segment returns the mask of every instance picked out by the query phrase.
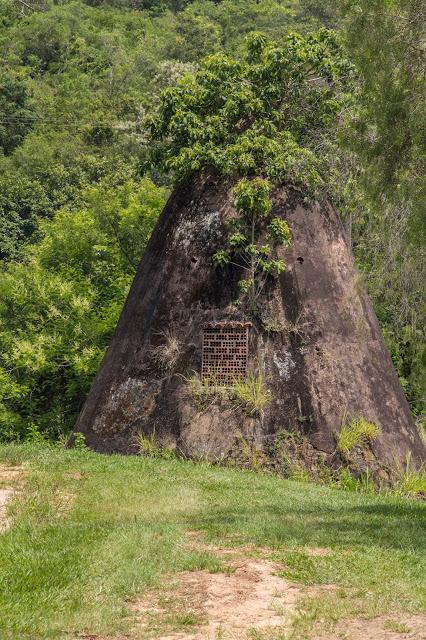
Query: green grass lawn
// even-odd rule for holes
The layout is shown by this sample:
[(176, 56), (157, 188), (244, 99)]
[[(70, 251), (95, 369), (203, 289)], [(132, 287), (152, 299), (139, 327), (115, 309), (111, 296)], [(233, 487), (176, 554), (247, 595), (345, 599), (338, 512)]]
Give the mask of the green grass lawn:
[[(0, 537), (0, 639), (7, 640), (76, 638), (80, 632), (113, 636), (130, 630), (133, 618), (127, 603), (148, 589), (167, 588), (167, 578), (182, 571), (201, 569), (219, 571), (224, 559), (214, 554), (214, 545), (238, 546), (249, 543), (272, 550), (272, 558), (283, 566), (282, 576), (305, 585), (336, 585), (336, 589), (317, 589), (300, 602), (291, 638), (308, 638), (319, 619), (327, 629), (343, 618), (424, 612), (426, 601), (426, 504), (397, 497), (353, 493), (261, 474), (182, 461), (135, 457), (103, 456), (86, 451), (65, 450), (58, 447), (13, 445), (0, 447), (0, 463), (24, 465), (20, 492), (9, 508), (13, 526)], [(212, 550), (185, 545), (187, 532), (200, 532)], [(313, 556), (308, 550), (319, 547), (331, 549), (329, 555)]]

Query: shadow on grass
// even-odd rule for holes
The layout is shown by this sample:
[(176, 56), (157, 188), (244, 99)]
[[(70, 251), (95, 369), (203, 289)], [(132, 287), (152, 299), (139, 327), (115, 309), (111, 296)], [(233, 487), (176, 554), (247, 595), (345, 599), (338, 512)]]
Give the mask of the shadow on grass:
[(352, 548), (358, 546), (373, 546), (385, 549), (391, 548), (406, 551), (423, 552), (426, 548), (426, 507), (421, 504), (394, 505), (372, 504), (349, 506), (309, 508), (294, 508), (271, 504), (260, 507), (245, 508), (241, 506), (234, 508), (220, 509), (188, 518), (185, 524), (193, 529), (203, 530), (215, 536), (241, 534), (249, 540), (269, 546), (285, 545), (289, 543), (300, 545), (346, 546)]

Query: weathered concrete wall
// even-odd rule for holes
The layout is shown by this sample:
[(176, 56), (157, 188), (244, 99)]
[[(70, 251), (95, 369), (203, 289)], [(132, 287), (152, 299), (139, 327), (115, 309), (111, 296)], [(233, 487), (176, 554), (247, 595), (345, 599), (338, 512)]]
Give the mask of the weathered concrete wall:
[[(237, 268), (215, 269), (211, 257), (226, 242), (227, 222), (235, 213), (232, 208), (232, 185), (207, 175), (174, 192), (160, 218), (141, 262), (114, 336), (75, 428), (85, 434), (88, 445), (100, 451), (130, 453), (136, 450), (135, 434), (155, 432), (160, 441), (189, 455), (226, 456), (233, 446), (239, 431), (261, 444), (282, 429), (304, 432), (318, 451), (331, 452), (335, 449), (334, 433), (340, 430), (344, 417), (362, 416), (381, 425), (382, 433), (373, 446), (375, 454), (383, 461), (390, 461), (395, 454), (402, 458), (409, 450), (415, 462), (424, 459), (425, 451), (412, 420), (409, 409), (382, 338), (374, 312), (361, 284), (336, 213), (328, 206), (307, 206), (299, 192), (291, 188), (277, 190), (273, 197), (274, 214), (287, 220), (292, 230), (294, 243), (290, 249), (280, 250), (288, 268), (264, 295), (264, 314), (281, 327), (279, 331), (265, 332), (259, 324), (250, 331), (250, 367), (263, 369), (273, 397), (261, 420), (251, 418), (231, 403), (224, 401), (201, 407), (192, 399), (185, 379), (201, 369), (201, 327), (204, 322), (241, 319), (241, 312), (235, 305), (239, 275)], [(153, 356), (153, 346), (162, 342), (164, 331), (171, 332), (182, 344), (182, 351), (173, 371), (165, 374)]]

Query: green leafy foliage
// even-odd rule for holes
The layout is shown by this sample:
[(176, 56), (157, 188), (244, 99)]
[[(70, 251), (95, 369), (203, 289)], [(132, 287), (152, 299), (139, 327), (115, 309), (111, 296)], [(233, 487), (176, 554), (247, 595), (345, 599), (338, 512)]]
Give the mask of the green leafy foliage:
[(30, 93), (28, 84), (22, 74), (7, 68), (3, 68), (0, 72), (0, 144), (5, 154), (11, 153), (19, 144), (31, 128), (34, 121), (34, 111), (31, 107)]
[(161, 111), (152, 126), (153, 139), (159, 143), (152, 157), (166, 171), (172, 171), (178, 181), (202, 169), (214, 169), (221, 174), (241, 177), (234, 188), (234, 206), (240, 217), (232, 221), (236, 231), (230, 235), (227, 247), (216, 252), (213, 259), (216, 265), (225, 266), (231, 263), (241, 268), (243, 274), (239, 284), (239, 291), (251, 314), (258, 312), (259, 300), (269, 276), (276, 277), (286, 269), (283, 260), (271, 254), (275, 245), (288, 245), (291, 241), (291, 234), (286, 222), (276, 217), (269, 219), (272, 206), (270, 194), (273, 183), (292, 182), (315, 194), (324, 183), (320, 158), (310, 148), (311, 143), (322, 130), (330, 125), (349, 98), (351, 66), (344, 56), (337, 37), (332, 31), (322, 30), (304, 37), (291, 33), (279, 44), (271, 41), (262, 33), (252, 33), (246, 40), (246, 50), (242, 60), (218, 53), (203, 60), (198, 71), (184, 76), (177, 86), (163, 92)]
[(424, 283), (426, 279), (424, 204), (426, 200), (426, 71), (424, 45), (426, 35), (425, 4), (423, 0), (377, 0), (373, 2), (362, 0), (354, 4), (341, 0), (345, 19), (343, 24), (346, 44), (360, 76), (356, 101), (345, 119), (342, 136), (356, 163), (355, 180), (351, 179), (351, 192), (357, 205), (352, 214), (352, 227), (356, 258), (362, 270), (396, 368), (414, 412), (420, 416), (425, 414), (426, 362), (425, 342), (426, 308), (424, 301)]
[[(267, 33), (285, 33), (299, 21), (291, 0), (279, 3), (268, 0), (260, 5), (254, 0), (226, 0), (222, 2), (190, 2), (182, 0), (92, 0), (86, 3), (75, 0), (58, 4), (49, 1), (43, 4), (43, 11), (28, 11), (13, 0), (0, 2), (0, 57), (3, 63), (0, 78), (0, 143), (6, 155), (0, 162), (0, 257), (13, 259), (19, 256), (20, 247), (37, 232), (39, 218), (50, 217), (64, 205), (81, 207), (84, 188), (108, 175), (114, 180), (119, 166), (131, 178), (146, 159), (149, 144), (143, 128), (147, 117), (157, 106), (161, 90), (173, 84), (203, 56), (221, 50), (238, 48), (244, 35), (258, 23)], [(309, 19), (302, 24), (307, 29)]]
[(223, 266), (229, 263), (230, 261), (230, 257), (228, 252), (223, 249), (221, 249), (214, 254), (213, 259), (214, 264), (218, 266)]
[(368, 164), (368, 177), (369, 187), (377, 197), (384, 193), (393, 202), (407, 201), (413, 208), (413, 214), (422, 212), (426, 194), (424, 177), (426, 172), (425, 93), (425, 73), (426, 65), (423, 45), (426, 33), (424, 14), (425, 8), (423, 0), (377, 0), (373, 2), (362, 0), (356, 4), (342, 2), (346, 13), (346, 34), (348, 46), (361, 74), (361, 89), (357, 108), (353, 114), (351, 143)]
[[(148, 181), (141, 181), (140, 168), (145, 165), (150, 142), (145, 132), (146, 117), (158, 108), (160, 93), (193, 70), (202, 56), (224, 50), (240, 51), (246, 33), (258, 25), (268, 34), (280, 36), (299, 22), (306, 30), (310, 23), (307, 13), (301, 23), (292, 0), (284, 2), (247, 0), (216, 2), (177, 0), (95, 0), (54, 3), (49, 0), (31, 10), (11, 0), (0, 2), (0, 55), (3, 65), (0, 74), (0, 144), (4, 152), (0, 159), (0, 256), (3, 260), (0, 279), (0, 430), (2, 438), (29, 437), (28, 425), (42, 437), (55, 435), (70, 428), (92, 379), (115, 324), (137, 262), (166, 194)], [(220, 265), (226, 261), (226, 251), (217, 258)]]
[(74, 436), (73, 444), (73, 448), (78, 451), (86, 451), (88, 448), (85, 442), (85, 437), (83, 433), (79, 432), (76, 432)]
[[(294, 34), (287, 36), (280, 45), (267, 39), (263, 34), (253, 33), (248, 37), (243, 60), (220, 54), (207, 57), (196, 73), (185, 76), (177, 86), (164, 92), (159, 116), (153, 124), (152, 131), (154, 139), (160, 142), (154, 155), (155, 161), (160, 163), (165, 171), (172, 171), (177, 179), (182, 179), (194, 172), (206, 167), (212, 167), (222, 174), (268, 178), (275, 182), (285, 181), (297, 183), (314, 191), (322, 184), (321, 163), (310, 148), (310, 144), (322, 129), (330, 125), (347, 100), (351, 67), (344, 55), (335, 34), (330, 31), (322, 30), (304, 37)], [(241, 194), (250, 201), (250, 194)], [(243, 182), (241, 190), (248, 189)]]
[(291, 231), (287, 222), (280, 218), (274, 216), (268, 226), (269, 235), (271, 239), (283, 245), (287, 246), (291, 244)]
[[(278, 245), (290, 244), (291, 234), (286, 222), (274, 217), (268, 226), (272, 204), (269, 196), (271, 187), (268, 181), (258, 177), (251, 180), (244, 178), (237, 183), (234, 190), (234, 207), (240, 216), (232, 220), (232, 226), (238, 230), (229, 236), (227, 249), (220, 249), (213, 257), (213, 262), (218, 266), (224, 267), (229, 264), (239, 267), (243, 275), (238, 284), (240, 295), (239, 303), (245, 302), (247, 312), (253, 315), (260, 315), (260, 297), (267, 283), (268, 276), (277, 277), (285, 270), (285, 262), (280, 259), (274, 259), (270, 256), (274, 248)], [(276, 229), (280, 229), (283, 233), (267, 234), (265, 239), (265, 226), (270, 230), (271, 226)], [(266, 243), (260, 242), (264, 239)]]
[(38, 244), (25, 248), (22, 262), (4, 263), (0, 287), (0, 430), (2, 439), (22, 438), (27, 435), (27, 424), (32, 423), (39, 432), (55, 436), (65, 432), (73, 425), (82, 398), (86, 394), (116, 323), (141, 253), (165, 199), (165, 192), (146, 179), (139, 183), (129, 182), (116, 189), (108, 189), (107, 185), (91, 187), (86, 195), (89, 205), (80, 211), (60, 210), (51, 221), (45, 221), (40, 225), (41, 238)]
[(255, 178), (252, 180), (244, 179), (239, 182), (234, 189), (234, 205), (237, 211), (250, 219), (254, 218), (261, 218), (267, 216), (271, 210), (271, 202), (269, 196), (271, 188), (269, 182), (261, 178)]

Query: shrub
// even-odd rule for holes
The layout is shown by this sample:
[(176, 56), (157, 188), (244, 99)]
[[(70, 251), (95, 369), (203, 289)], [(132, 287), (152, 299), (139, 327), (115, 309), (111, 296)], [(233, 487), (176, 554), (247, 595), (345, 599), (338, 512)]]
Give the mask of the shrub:
[(88, 448), (86, 444), (86, 442), (84, 434), (80, 432), (76, 432), (74, 436), (73, 447), (75, 449), (79, 451), (86, 451)]
[(34, 422), (42, 434), (54, 440), (72, 429), (83, 397), (87, 394), (117, 321), (141, 253), (164, 201), (165, 191), (156, 187), (151, 181), (145, 179), (139, 182), (130, 181), (118, 187), (109, 188), (107, 184), (88, 189), (87, 197), (90, 204), (80, 210), (60, 210), (52, 220), (45, 220), (39, 227), (40, 241), (36, 244), (28, 244), (22, 251), (22, 262), (1, 262), (0, 284), (0, 440), (26, 439), (27, 424)]
[(275, 241), (285, 246), (289, 246), (292, 242), (292, 238), (291, 231), (287, 222), (278, 217), (274, 217), (271, 221), (268, 227), (269, 232), (269, 236)]
[(35, 444), (42, 444), (46, 443), (46, 436), (42, 433), (37, 425), (33, 423), (31, 423), (27, 426), (25, 441)]

